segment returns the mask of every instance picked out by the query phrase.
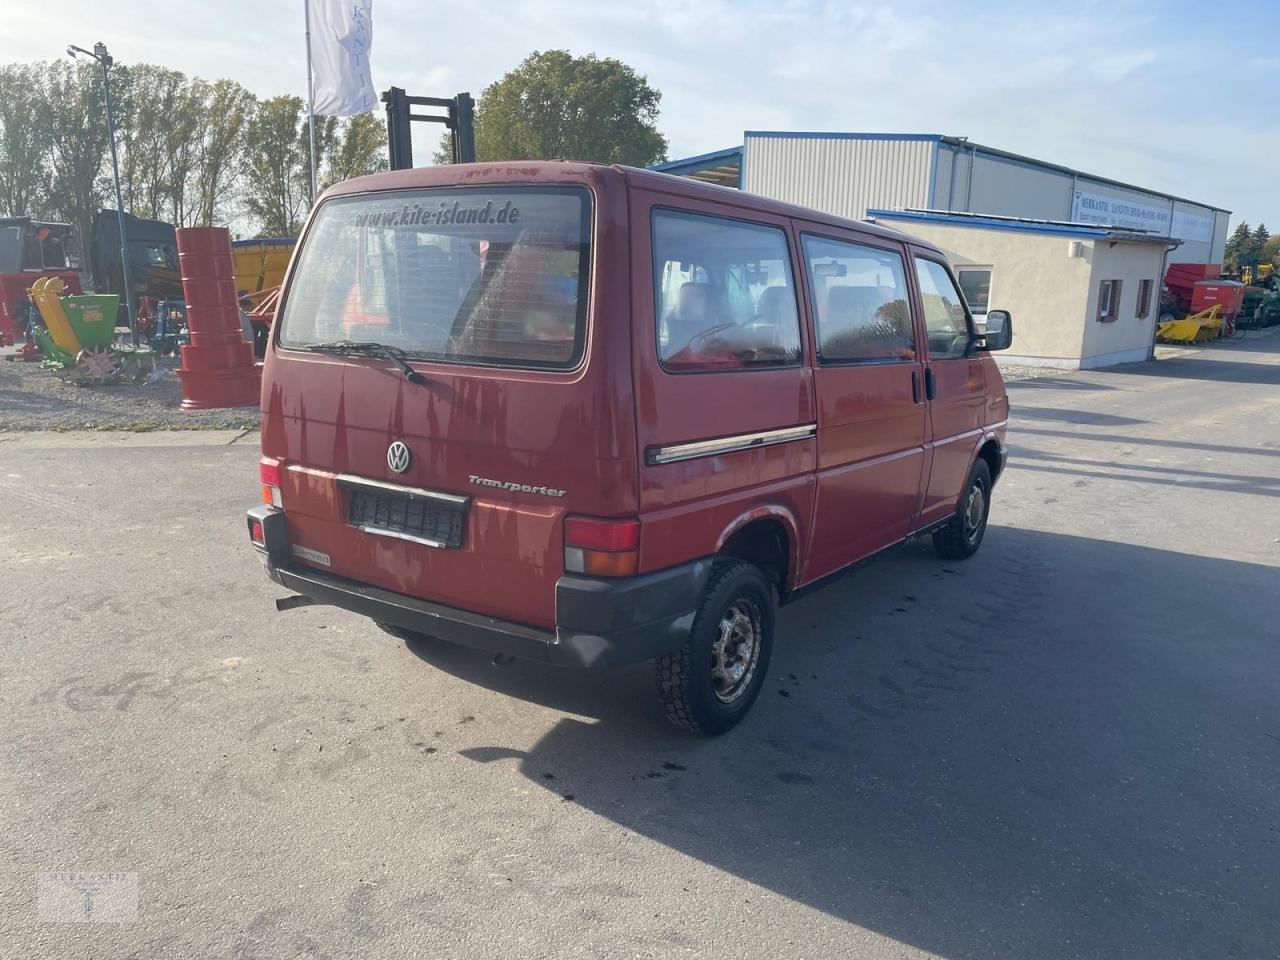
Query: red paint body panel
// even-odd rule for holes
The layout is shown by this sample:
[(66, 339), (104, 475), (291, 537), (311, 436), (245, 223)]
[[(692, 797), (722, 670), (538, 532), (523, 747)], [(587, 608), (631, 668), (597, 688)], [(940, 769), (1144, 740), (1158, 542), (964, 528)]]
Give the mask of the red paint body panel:
[[(953, 509), (960, 484), (984, 438), (1002, 435), (1008, 405), (994, 362), (986, 355), (934, 364), (940, 395), (932, 407), (913, 392), (912, 373), (922, 378), (927, 361), (827, 368), (817, 364), (799, 235), (801, 229), (887, 246), (910, 263), (909, 239), (892, 231), (647, 171), (570, 163), (509, 163), (430, 168), (364, 177), (329, 190), (326, 198), (364, 192), (442, 186), (582, 185), (594, 202), (586, 353), (576, 370), (528, 370), (410, 361), (426, 382), (414, 385), (381, 356), (333, 356), (283, 348), (275, 329), (262, 376), (263, 453), (285, 462), (282, 497), (291, 543), (328, 555), (332, 572), (390, 590), (534, 626), (555, 626), (555, 581), (565, 573), (564, 516), (639, 517), (639, 570), (652, 572), (716, 553), (734, 531), (758, 519), (780, 523), (788, 538), (787, 588), (805, 585), (894, 542)], [(672, 374), (658, 363), (650, 215), (659, 207), (776, 226), (786, 234), (798, 302), (803, 358), (796, 366)], [(341, 473), (472, 498), (461, 547), (446, 550), (364, 533), (346, 523), (347, 496), (336, 480)], [(787, 442), (666, 463), (647, 462), (657, 448), (793, 427), (803, 434)], [(415, 454), (406, 474), (393, 473), (387, 465), (388, 445), (404, 440)], [(564, 490), (563, 498), (477, 485), (475, 477)], [(282, 316), (299, 259), (296, 254), (282, 292)]]
[(1247, 288), (1244, 284), (1236, 282), (1218, 282), (1206, 280), (1197, 282), (1193, 285), (1190, 307), (1191, 312), (1200, 312), (1220, 305), (1222, 318), (1234, 318), (1240, 313)]

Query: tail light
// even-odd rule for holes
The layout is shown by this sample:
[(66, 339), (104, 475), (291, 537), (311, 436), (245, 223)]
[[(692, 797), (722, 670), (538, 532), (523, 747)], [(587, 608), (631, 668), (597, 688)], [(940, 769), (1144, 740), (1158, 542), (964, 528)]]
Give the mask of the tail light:
[(261, 546), (265, 545), (265, 538), (264, 529), (262, 523), (257, 520), (253, 520), (250, 527), (251, 542), (257, 545)]
[(278, 508), (282, 508), (281, 484), (281, 465), (278, 459), (264, 457), (260, 458), (260, 479), (262, 487), (262, 499), (265, 504)]
[(638, 553), (640, 529), (639, 521), (634, 519), (610, 520), (576, 516), (570, 516), (565, 519), (565, 568), (567, 572), (606, 577), (621, 577), (635, 574), (638, 569)]

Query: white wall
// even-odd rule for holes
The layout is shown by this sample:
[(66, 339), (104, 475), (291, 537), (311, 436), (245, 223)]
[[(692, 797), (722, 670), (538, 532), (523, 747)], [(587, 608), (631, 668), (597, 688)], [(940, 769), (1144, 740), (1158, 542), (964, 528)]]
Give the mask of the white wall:
[[(1158, 280), (1153, 289), (1151, 309), (1145, 321), (1135, 318), (1139, 279), (1158, 279), (1164, 246), (1151, 243), (1116, 243), (1051, 234), (878, 217), (878, 222), (921, 238), (944, 250), (953, 266), (972, 265), (992, 267), (989, 308), (1009, 310), (1015, 324), (1012, 348), (996, 357), (1003, 362), (1068, 369), (1144, 360), (1158, 309)], [(1122, 280), (1119, 319), (1112, 323), (1099, 323), (1096, 318), (1100, 284), (1103, 279)], [(1071, 256), (1072, 243), (1079, 243), (1082, 256)]]
[(1009, 310), (1014, 322), (1014, 341), (1006, 356), (1011, 360), (1023, 364), (1073, 369), (1079, 366), (1084, 349), (1084, 324), (1092, 274), (1090, 240), (1084, 243), (1084, 258), (1068, 257), (1070, 238), (1063, 236), (878, 217), (878, 222), (923, 239), (942, 249), (953, 265), (971, 264), (992, 267), (989, 308)]
[[(1091, 257), (1092, 269), (1081, 359), (1083, 369), (1146, 359), (1157, 319), (1162, 247), (1156, 244), (1136, 243), (1119, 243), (1112, 245), (1105, 241), (1094, 241)], [(1096, 319), (1102, 280), (1122, 280), (1118, 317), (1114, 322), (1102, 323)], [(1154, 281), (1150, 308), (1146, 318), (1136, 317), (1140, 282), (1143, 278)]]

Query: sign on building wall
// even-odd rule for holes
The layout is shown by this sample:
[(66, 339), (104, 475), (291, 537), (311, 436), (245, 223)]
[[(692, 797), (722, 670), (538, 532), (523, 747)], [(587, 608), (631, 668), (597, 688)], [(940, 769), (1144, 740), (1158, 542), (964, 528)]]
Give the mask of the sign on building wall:
[(1073, 195), (1072, 220), (1079, 223), (1088, 223), (1144, 230), (1159, 236), (1171, 236), (1177, 239), (1199, 241), (1211, 241), (1213, 234), (1213, 218), (1181, 211), (1172, 212), (1168, 206), (1153, 206), (1124, 199), (1076, 190)]
[(1172, 237), (1185, 240), (1212, 242), (1214, 229), (1214, 219), (1210, 217), (1183, 211), (1174, 211)]

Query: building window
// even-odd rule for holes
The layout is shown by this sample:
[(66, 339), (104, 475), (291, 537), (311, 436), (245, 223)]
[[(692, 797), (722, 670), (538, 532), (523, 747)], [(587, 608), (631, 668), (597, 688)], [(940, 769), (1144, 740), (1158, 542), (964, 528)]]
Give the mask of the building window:
[(962, 292), (971, 312), (976, 315), (984, 315), (988, 312), (992, 271), (990, 267), (958, 267), (957, 272), (957, 279)]
[(1140, 281), (1138, 293), (1137, 304), (1135, 316), (1139, 319), (1145, 319), (1149, 316), (1151, 304), (1154, 281), (1150, 279), (1144, 279)]
[(880, 248), (805, 235), (803, 241), (815, 310), (819, 361), (824, 364), (908, 362), (915, 359), (914, 325), (911, 313), (903, 260), (898, 253)]
[(801, 358), (797, 301), (786, 234), (781, 229), (741, 221), (662, 210), (653, 213), (652, 232), (658, 354), (663, 367), (674, 372), (712, 371), (797, 365)]
[(1118, 320), (1121, 296), (1122, 280), (1102, 280), (1099, 293), (1097, 321), (1107, 323)]

